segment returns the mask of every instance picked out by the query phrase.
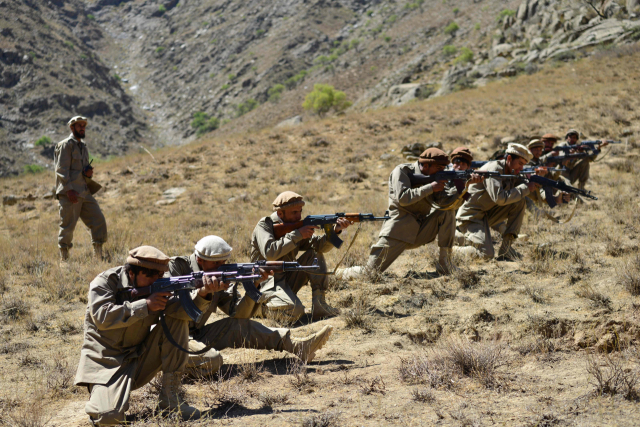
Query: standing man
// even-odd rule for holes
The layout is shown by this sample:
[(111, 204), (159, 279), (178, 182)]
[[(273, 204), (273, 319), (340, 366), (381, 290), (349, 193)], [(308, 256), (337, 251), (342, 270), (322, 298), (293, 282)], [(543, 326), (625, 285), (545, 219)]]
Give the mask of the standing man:
[(455, 218), (452, 211), (441, 210), (439, 207), (456, 201), (459, 196), (455, 188), (451, 189), (456, 193), (453, 199), (445, 191), (445, 181), (438, 181), (420, 186), (414, 186), (411, 182), (410, 175), (431, 175), (444, 170), (449, 164), (449, 156), (443, 151), (434, 147), (426, 150), (421, 154), (416, 162), (398, 165), (392, 172), (389, 178), (389, 219), (383, 223), (377, 243), (372, 246), (367, 266), (367, 270), (384, 272), (405, 250), (418, 248), (437, 239), (440, 252), (436, 270), (441, 274), (450, 274), (454, 268), (451, 259), (451, 252), (455, 231)]
[[(253, 231), (251, 243), (251, 261), (265, 260), (270, 261), (296, 261), (302, 265), (311, 265), (316, 257), (320, 268), (317, 272), (277, 272), (261, 286), (261, 290), (270, 301), (261, 306), (262, 317), (269, 311), (278, 312), (284, 321), (292, 323), (298, 320), (304, 313), (304, 306), (296, 294), (309, 281), (312, 289), (312, 320), (339, 315), (339, 310), (328, 305), (325, 298), (329, 282), (326, 264), (323, 254), (335, 247), (323, 236), (314, 236), (315, 226), (305, 226), (290, 232), (280, 238), (275, 238), (274, 224), (299, 222), (302, 218), (302, 210), (305, 203), (302, 196), (291, 191), (285, 191), (276, 197), (273, 203), (273, 214), (260, 220)], [(340, 217), (334, 229), (338, 234), (350, 225), (350, 221)], [(304, 253), (298, 257), (299, 252)]]
[[(503, 240), (498, 253), (499, 257), (510, 260), (519, 259), (519, 254), (511, 247), (520, 230), (524, 216), (525, 204), (525, 197), (537, 189), (537, 185), (532, 183), (516, 185), (514, 180), (502, 180), (495, 178), (487, 177), (482, 182), (474, 184), (469, 187), (470, 197), (457, 212), (457, 225), (456, 240), (464, 245), (456, 248), (458, 252), (480, 257), (488, 260), (494, 258), (494, 250), (491, 237), (490, 228), (494, 228), (506, 220), (506, 226), (502, 234)], [(506, 159), (488, 162), (479, 170), (486, 171), (496, 171), (502, 174), (518, 174), (532, 158), (531, 152), (521, 144), (510, 144), (506, 150)]]
[(59, 203), (60, 224), (58, 242), (61, 260), (65, 263), (69, 257), (69, 251), (73, 246), (72, 241), (74, 231), (79, 217), (90, 230), (94, 253), (97, 258), (102, 258), (102, 246), (107, 239), (107, 227), (105, 218), (93, 194), (102, 187), (92, 180), (93, 169), (89, 161), (89, 155), (86, 145), (83, 141), (87, 124), (87, 118), (80, 116), (75, 116), (68, 123), (72, 133), (68, 138), (57, 143), (55, 148), (54, 161), (56, 177), (56, 197)]
[[(130, 251), (124, 266), (112, 268), (98, 275), (90, 284), (88, 303), (84, 323), (84, 337), (75, 384), (88, 387), (90, 398), (84, 408), (94, 425), (124, 424), (131, 391), (140, 388), (152, 380), (158, 372), (162, 370), (162, 387), (158, 404), (160, 409), (179, 413), (184, 420), (200, 418), (200, 412), (183, 401), (178, 392), (183, 371), (188, 359), (188, 355), (172, 345), (159, 325), (160, 312), (164, 312), (167, 327), (174, 340), (184, 348), (189, 342), (189, 318), (178, 300), (171, 297), (171, 292), (159, 292), (149, 295), (146, 299), (132, 300), (129, 290), (149, 286), (163, 275), (168, 269), (169, 257), (156, 248), (149, 246), (141, 246)], [(208, 295), (220, 290), (223, 286), (216, 280), (206, 276), (204, 286), (192, 294), (194, 302), (200, 310), (205, 310), (209, 304)]]
[[(222, 283), (220, 291), (208, 295), (206, 299), (210, 301), (208, 308), (203, 313), (199, 322), (189, 322), (189, 351), (199, 351), (208, 346), (213, 347), (202, 355), (190, 355), (187, 368), (191, 376), (208, 378), (220, 369), (223, 363), (222, 355), (218, 351), (227, 348), (247, 348), (282, 351), (287, 351), (296, 355), (306, 363), (312, 361), (316, 353), (327, 341), (332, 332), (332, 325), (327, 325), (318, 332), (303, 338), (292, 338), (290, 330), (282, 328), (272, 329), (250, 319), (253, 303), (246, 295), (234, 309), (235, 300), (227, 291), (228, 285)], [(207, 272), (217, 271), (230, 258), (232, 249), (221, 237), (211, 235), (203, 238), (196, 243), (194, 253), (189, 256), (172, 258), (168, 265), (171, 276), (183, 276), (202, 271)], [(230, 316), (207, 324), (208, 319), (218, 308)]]

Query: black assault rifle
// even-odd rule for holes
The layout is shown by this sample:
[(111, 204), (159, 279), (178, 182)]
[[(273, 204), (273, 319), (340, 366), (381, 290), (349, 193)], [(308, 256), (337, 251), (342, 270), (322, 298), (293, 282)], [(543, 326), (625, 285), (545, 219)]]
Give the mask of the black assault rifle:
[(191, 298), (190, 291), (204, 287), (203, 278), (206, 276), (215, 277), (222, 282), (228, 282), (233, 281), (242, 283), (246, 293), (249, 297), (257, 303), (261, 302), (262, 294), (255, 288), (255, 281), (261, 278), (261, 275), (255, 273), (251, 270), (246, 269), (241, 271), (194, 272), (188, 275), (162, 278), (157, 280), (149, 286), (145, 287), (138, 287), (127, 289), (123, 291), (129, 293), (133, 301), (148, 297), (150, 295), (159, 292), (172, 292), (179, 300), (183, 308), (187, 314), (193, 321), (198, 322), (202, 314)]
[(622, 144), (622, 141), (604, 140), (591, 140), (585, 141), (574, 145), (558, 146), (554, 147), (551, 151), (557, 151), (566, 153), (575, 150), (588, 150), (599, 153), (601, 145), (606, 142), (609, 144)]
[(376, 217), (371, 213), (341, 213), (321, 215), (309, 215), (300, 221), (292, 223), (286, 223), (274, 224), (274, 236), (278, 239), (290, 232), (305, 226), (318, 226), (323, 228), (329, 242), (334, 246), (339, 249), (343, 242), (336, 233), (333, 226), (339, 218), (345, 218), (352, 222), (379, 221), (383, 221), (390, 218), (387, 211), (383, 217)]
[(482, 171), (470, 169), (463, 171), (441, 171), (431, 175), (413, 174), (409, 175), (412, 186), (421, 186), (440, 181), (466, 180), (470, 179), (472, 174), (477, 174), (485, 178), (508, 179), (514, 178), (514, 175), (504, 175), (497, 171)]

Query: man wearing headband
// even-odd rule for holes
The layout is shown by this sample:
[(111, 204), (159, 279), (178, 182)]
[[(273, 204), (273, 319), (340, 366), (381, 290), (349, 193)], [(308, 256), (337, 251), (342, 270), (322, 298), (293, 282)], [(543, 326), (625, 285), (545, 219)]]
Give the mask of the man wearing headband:
[[(461, 245), (453, 249), (460, 253), (490, 259), (494, 258), (494, 250), (491, 237), (490, 228), (494, 228), (506, 221), (506, 227), (502, 233), (503, 241), (498, 253), (499, 258), (510, 260), (519, 259), (519, 254), (511, 247), (520, 230), (524, 216), (525, 202), (525, 197), (537, 189), (537, 185), (533, 183), (516, 185), (514, 180), (503, 180), (487, 177), (484, 181), (469, 186), (470, 197), (457, 212), (457, 223), (456, 242)], [(502, 174), (518, 174), (532, 158), (531, 152), (521, 144), (510, 144), (506, 150), (506, 159), (488, 162), (479, 170), (486, 171), (496, 171)]]
[[(171, 344), (158, 324), (160, 312), (164, 312), (167, 326), (174, 340), (183, 347), (189, 346), (189, 317), (176, 298), (171, 298), (170, 292), (159, 292), (149, 295), (146, 299), (132, 300), (131, 295), (127, 290), (149, 286), (169, 270), (169, 257), (156, 248), (149, 246), (141, 246), (130, 251), (125, 266), (112, 268), (98, 275), (90, 284), (88, 303), (84, 323), (84, 337), (75, 384), (87, 387), (91, 396), (84, 408), (94, 425), (124, 424), (131, 391), (139, 388), (150, 382), (162, 370), (162, 386), (158, 405), (160, 409), (179, 414), (185, 420), (200, 418), (200, 412), (183, 401), (178, 392), (182, 375), (188, 360), (188, 355)], [(205, 285), (193, 294), (194, 303), (202, 311), (208, 307), (210, 299), (209, 295), (222, 289), (217, 280), (206, 277)]]
[(61, 261), (66, 262), (69, 257), (69, 251), (73, 246), (72, 241), (74, 231), (79, 218), (90, 230), (94, 253), (97, 258), (102, 258), (102, 245), (107, 239), (107, 227), (105, 218), (93, 194), (102, 187), (92, 180), (94, 170), (90, 164), (87, 146), (83, 141), (87, 124), (87, 118), (80, 116), (75, 116), (67, 123), (71, 130), (71, 136), (57, 143), (55, 148), (54, 157), (56, 196), (59, 202), (60, 221), (58, 243)]
[[(296, 322), (304, 313), (305, 307), (297, 296), (300, 289), (309, 282), (312, 290), (312, 320), (339, 315), (339, 310), (326, 303), (326, 294), (329, 284), (326, 264), (323, 253), (330, 251), (334, 247), (324, 236), (314, 235), (315, 226), (305, 226), (294, 230), (279, 238), (275, 238), (274, 224), (299, 222), (302, 218), (302, 211), (305, 204), (302, 196), (292, 191), (285, 191), (276, 197), (272, 204), (274, 212), (269, 216), (261, 219), (254, 229), (251, 240), (251, 260), (284, 261), (296, 261), (301, 265), (311, 265), (316, 258), (321, 269), (313, 272), (298, 271), (292, 272), (277, 272), (268, 280), (262, 284), (261, 292), (271, 299), (260, 307), (258, 315), (265, 317), (269, 313), (288, 323)], [(339, 233), (350, 225), (350, 221), (339, 217), (334, 230)]]
[[(290, 330), (282, 328), (269, 328), (258, 322), (249, 319), (253, 312), (253, 301), (245, 296), (236, 307), (235, 300), (228, 291), (230, 286), (221, 282), (221, 290), (205, 297), (211, 302), (198, 323), (189, 321), (189, 351), (198, 351), (209, 345), (213, 348), (201, 355), (190, 355), (187, 365), (188, 372), (192, 377), (209, 378), (221, 368), (223, 359), (219, 351), (228, 348), (246, 348), (281, 351), (287, 351), (296, 355), (306, 363), (314, 359), (316, 352), (324, 346), (332, 332), (333, 326), (327, 325), (318, 332), (303, 338), (292, 338)], [(196, 243), (194, 253), (189, 256), (172, 258), (169, 264), (170, 276), (182, 276), (201, 271), (208, 272), (215, 271), (227, 262), (231, 255), (232, 249), (221, 237), (211, 235), (203, 238)], [(207, 324), (212, 313), (216, 312), (217, 307), (230, 316)]]
[[(444, 170), (449, 164), (449, 156), (443, 151), (434, 147), (424, 151), (415, 163), (402, 164), (393, 169), (389, 179), (389, 219), (383, 223), (378, 240), (371, 248), (367, 270), (384, 272), (405, 250), (418, 248), (437, 239), (440, 250), (436, 270), (441, 274), (450, 274), (454, 268), (451, 258), (451, 252), (455, 231), (455, 219), (453, 213), (437, 207), (451, 202), (450, 195), (445, 192), (445, 181), (439, 181), (420, 186), (412, 185), (410, 175), (431, 175)], [(456, 190), (455, 197), (459, 197)]]

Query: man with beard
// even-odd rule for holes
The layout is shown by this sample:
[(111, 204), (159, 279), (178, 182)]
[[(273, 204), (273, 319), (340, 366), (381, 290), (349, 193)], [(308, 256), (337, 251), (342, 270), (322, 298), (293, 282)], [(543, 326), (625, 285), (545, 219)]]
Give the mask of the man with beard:
[(107, 227), (105, 218), (93, 194), (102, 187), (92, 180), (94, 168), (90, 165), (87, 147), (83, 141), (87, 124), (87, 118), (80, 116), (75, 116), (68, 123), (72, 135), (56, 144), (54, 158), (56, 197), (59, 203), (60, 224), (58, 242), (61, 260), (65, 263), (69, 257), (69, 251), (73, 246), (72, 241), (74, 231), (79, 218), (90, 229), (94, 254), (97, 258), (102, 258), (102, 246), (107, 239)]

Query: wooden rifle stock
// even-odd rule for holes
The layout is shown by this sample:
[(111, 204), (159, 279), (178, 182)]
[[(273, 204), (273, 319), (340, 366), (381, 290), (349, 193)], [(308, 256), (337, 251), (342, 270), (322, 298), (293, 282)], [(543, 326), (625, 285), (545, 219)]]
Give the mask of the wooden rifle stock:
[[(273, 225), (274, 230), (274, 234), (277, 239), (281, 238), (288, 233), (303, 227), (305, 225), (303, 220), (293, 223), (282, 223)], [(352, 222), (361, 222), (361, 217), (360, 213), (345, 213), (342, 217), (343, 217)]]

